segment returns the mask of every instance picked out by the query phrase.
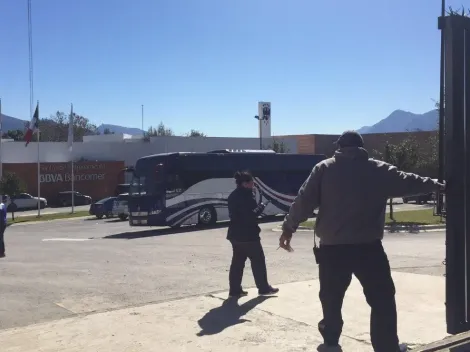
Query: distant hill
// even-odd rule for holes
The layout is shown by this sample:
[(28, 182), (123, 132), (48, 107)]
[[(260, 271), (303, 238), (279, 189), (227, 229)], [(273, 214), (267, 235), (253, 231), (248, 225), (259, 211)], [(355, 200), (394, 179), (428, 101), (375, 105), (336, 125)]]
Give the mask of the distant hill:
[(5, 132), (5, 133), (10, 130), (19, 130), (23, 131), (25, 129), (25, 125), (27, 122), (26, 120), (22, 120), (17, 118), (2, 114), (1, 113), (2, 122), (3, 126), (2, 127), (3, 132)]
[(103, 124), (99, 126), (98, 125), (97, 130), (102, 134), (107, 129), (108, 129), (112, 132), (119, 134), (141, 135), (143, 132), (141, 129), (137, 128), (125, 127), (116, 125), (108, 124)]
[[(2, 125), (2, 129), (5, 133), (10, 130), (24, 130), (25, 126), (28, 121), (19, 119), (14, 117), (3, 114), (1, 114), (3, 126)], [(105, 129), (109, 129), (112, 132), (120, 134), (121, 133), (125, 134), (138, 135), (142, 134), (142, 130), (138, 128), (125, 127), (116, 125), (108, 124), (102, 124), (97, 128), (100, 133), (103, 133)]]
[(357, 130), (360, 134), (379, 133), (402, 132), (421, 130), (424, 131), (432, 131), (437, 129), (438, 123), (438, 113), (436, 110), (432, 110), (423, 114), (416, 114), (401, 110), (396, 110), (389, 115), (389, 116), (382, 120), (371, 126), (364, 126)]

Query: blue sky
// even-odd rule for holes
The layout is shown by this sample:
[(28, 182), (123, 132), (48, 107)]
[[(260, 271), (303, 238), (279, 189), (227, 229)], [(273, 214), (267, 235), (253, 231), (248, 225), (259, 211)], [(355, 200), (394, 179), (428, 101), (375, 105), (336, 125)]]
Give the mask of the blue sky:
[[(440, 36), (437, 26), (441, 0), (332, 0), (328, 1), (296, 0), (133, 0), (32, 0), (34, 73), (34, 100), (39, 100), (41, 117), (47, 116), (58, 110), (68, 111), (72, 102), (76, 112), (87, 117), (95, 124), (108, 123), (140, 128), (141, 104), (145, 106), (145, 128), (162, 122), (180, 135), (195, 128), (212, 136), (257, 136), (257, 101), (272, 101), (272, 134), (336, 133), (374, 123), (398, 109), (421, 113), (431, 110), (439, 92), (439, 58)], [(4, 114), (29, 119), (27, 0), (0, 1), (0, 28), (2, 47), (0, 57), (0, 95)], [(463, 0), (447, 0), (449, 6), (459, 7)]]

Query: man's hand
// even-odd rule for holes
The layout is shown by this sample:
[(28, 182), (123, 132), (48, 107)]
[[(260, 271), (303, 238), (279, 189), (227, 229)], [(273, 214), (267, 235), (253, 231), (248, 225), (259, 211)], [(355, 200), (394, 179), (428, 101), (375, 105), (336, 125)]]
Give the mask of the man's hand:
[(279, 242), (279, 247), (289, 252), (292, 252), (293, 250), (293, 249), (290, 244), (292, 238), (292, 234), (284, 231), (280, 237)]

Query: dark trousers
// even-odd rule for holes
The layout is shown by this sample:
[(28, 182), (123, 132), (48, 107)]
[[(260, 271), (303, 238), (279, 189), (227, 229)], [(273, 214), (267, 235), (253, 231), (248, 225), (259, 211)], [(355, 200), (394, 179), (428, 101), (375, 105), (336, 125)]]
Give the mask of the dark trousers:
[(243, 289), (241, 285), (246, 259), (250, 258), (252, 270), (256, 285), (259, 290), (265, 290), (269, 288), (267, 277), (267, 272), (264, 252), (260, 241), (259, 241), (247, 242), (242, 242), (230, 241), (233, 249), (233, 253), (229, 276), (230, 292), (235, 294)]
[(388, 259), (380, 240), (370, 244), (320, 246), (319, 265), (320, 299), (323, 310), (323, 320), (319, 322), (319, 330), (327, 344), (337, 344), (342, 331), (343, 323), (341, 310), (345, 293), (354, 274), (362, 285), (365, 297), (371, 308), (370, 331), (371, 341), (375, 352), (394, 352), (399, 351), (399, 342), (397, 334), (397, 315), (395, 297), (395, 288)]
[(0, 254), (4, 254), (5, 252), (4, 235), (4, 231), (5, 233), (6, 226), (2, 225), (0, 225)]

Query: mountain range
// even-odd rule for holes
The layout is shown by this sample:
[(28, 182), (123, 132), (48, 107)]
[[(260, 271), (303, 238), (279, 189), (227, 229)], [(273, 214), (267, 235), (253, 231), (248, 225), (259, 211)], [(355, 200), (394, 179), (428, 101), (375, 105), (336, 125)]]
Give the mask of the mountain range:
[[(106, 129), (117, 134), (123, 133), (124, 134), (139, 135), (143, 133), (142, 129), (137, 128), (127, 127), (109, 124), (103, 124), (99, 126), (98, 125), (97, 129), (102, 135)], [(19, 130), (23, 131), (27, 122), (26, 120), (22, 120), (5, 114), (1, 114), (2, 122), (2, 130), (6, 132), (10, 130)]]
[(396, 110), (390, 114), (390, 115), (371, 126), (364, 126), (357, 130), (360, 134), (381, 133), (402, 132), (415, 131), (419, 130), (424, 131), (430, 131), (437, 130), (438, 124), (438, 110), (432, 110), (422, 114), (417, 114), (401, 110)]
[[(390, 114), (390, 115), (371, 126), (364, 126), (358, 129), (357, 131), (362, 134), (399, 132), (416, 131), (416, 130), (429, 131), (436, 130), (438, 122), (438, 114), (437, 110), (432, 110), (422, 114), (417, 114), (401, 110), (396, 110)], [(106, 129), (112, 132), (119, 134), (139, 135), (143, 133), (142, 129), (109, 124), (102, 124), (96, 128), (102, 135)], [(24, 130), (27, 121), (10, 116), (2, 114), (2, 131), (15, 130)]]
[(137, 128), (125, 127), (117, 125), (107, 124), (102, 124), (96, 128), (100, 132), (100, 134), (103, 134), (105, 130), (108, 130), (117, 134), (123, 134), (138, 135), (142, 135), (143, 131), (141, 129)]
[(19, 130), (23, 131), (27, 122), (27, 121), (23, 120), (13, 117), (7, 115), (1, 114), (2, 122), (2, 130), (6, 132), (10, 130)]

